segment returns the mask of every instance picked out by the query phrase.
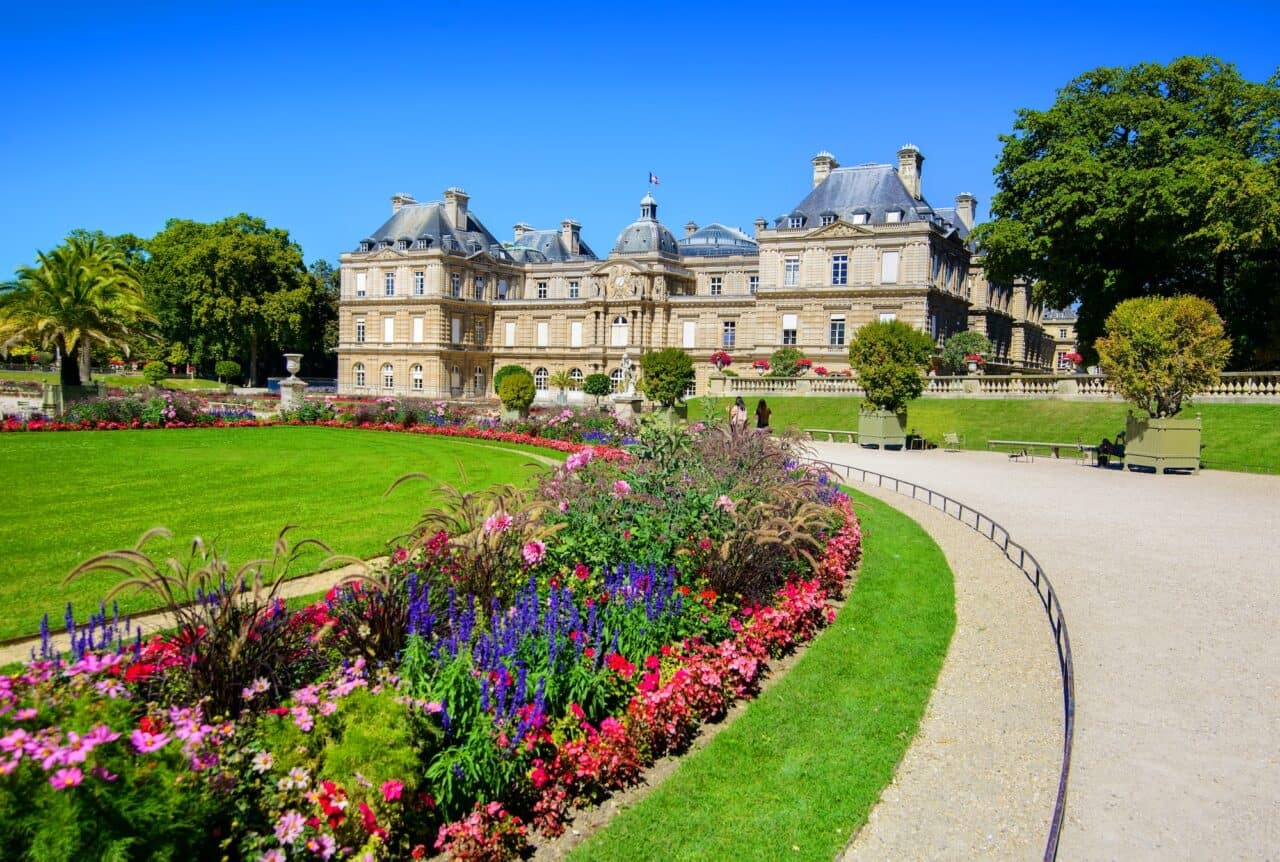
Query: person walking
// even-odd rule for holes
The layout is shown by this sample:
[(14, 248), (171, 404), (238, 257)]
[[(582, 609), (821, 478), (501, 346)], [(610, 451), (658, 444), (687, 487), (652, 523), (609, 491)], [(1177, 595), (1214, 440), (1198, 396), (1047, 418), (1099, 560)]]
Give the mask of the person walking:
[(771, 411), (768, 407), (764, 398), (759, 400), (755, 413), (757, 424), (757, 429), (767, 432), (770, 430), (769, 421), (771, 415)]
[(747, 414), (745, 402), (741, 396), (738, 396), (729, 410), (729, 415), (731, 430), (738, 431), (745, 429), (747, 421)]

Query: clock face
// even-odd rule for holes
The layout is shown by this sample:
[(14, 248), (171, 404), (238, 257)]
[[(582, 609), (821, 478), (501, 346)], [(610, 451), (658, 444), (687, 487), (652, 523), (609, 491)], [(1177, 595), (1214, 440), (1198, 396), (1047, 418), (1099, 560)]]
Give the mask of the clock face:
[(615, 278), (615, 283), (618, 287), (624, 285), (625, 281), (625, 276), (620, 275)]

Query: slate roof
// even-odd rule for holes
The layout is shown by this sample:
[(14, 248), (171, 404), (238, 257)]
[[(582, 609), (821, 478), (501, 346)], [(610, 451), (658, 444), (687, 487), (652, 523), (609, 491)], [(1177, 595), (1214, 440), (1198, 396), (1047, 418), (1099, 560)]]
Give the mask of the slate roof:
[(896, 210), (903, 211), (901, 222), (929, 220), (934, 212), (927, 202), (911, 197), (901, 181), (894, 166), (882, 164), (866, 164), (835, 169), (790, 212), (775, 219), (775, 227), (786, 229), (790, 217), (799, 216), (804, 219), (803, 226), (806, 230), (821, 226), (821, 215), (834, 214), (837, 218), (850, 222), (855, 211), (868, 213), (867, 224), (886, 224), (885, 212)]
[(679, 255), (677, 243), (672, 232), (656, 219), (657, 201), (647, 192), (641, 203), (641, 218), (626, 227), (618, 236), (613, 249), (613, 253), (626, 254), (639, 254), (657, 251), (673, 255)]
[(525, 230), (519, 240), (505, 245), (506, 250), (517, 262), (528, 263), (559, 262), (581, 260), (597, 260), (597, 256), (583, 240), (579, 239), (579, 254), (573, 255), (563, 242), (561, 230)]
[(686, 256), (704, 256), (751, 255), (759, 254), (757, 243), (744, 233), (734, 228), (718, 223), (712, 223), (697, 230), (692, 234), (678, 241), (679, 253)]
[(464, 255), (484, 251), (495, 257), (506, 259), (510, 258), (502, 246), (473, 213), (468, 210), (464, 225), (451, 225), (445, 213), (445, 205), (439, 201), (405, 204), (365, 240), (373, 243), (375, 248), (384, 241), (396, 242), (405, 239), (411, 244), (424, 239), (429, 240), (431, 248), (447, 248)]

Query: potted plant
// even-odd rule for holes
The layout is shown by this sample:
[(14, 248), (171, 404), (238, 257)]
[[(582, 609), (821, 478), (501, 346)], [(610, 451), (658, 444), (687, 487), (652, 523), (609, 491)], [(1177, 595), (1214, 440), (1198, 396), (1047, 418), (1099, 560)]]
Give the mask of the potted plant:
[(1081, 373), (1082, 370), (1081, 365), (1083, 361), (1082, 355), (1078, 352), (1073, 351), (1063, 355), (1063, 360), (1071, 364), (1073, 373)]
[(964, 357), (969, 373), (975, 373), (980, 369), (984, 362), (983, 354), (977, 353), (971, 353)]
[(674, 347), (642, 354), (640, 363), (643, 374), (639, 387), (648, 398), (659, 403), (666, 414), (669, 422), (687, 418), (687, 406), (683, 402), (684, 394), (694, 382), (695, 374), (691, 357), (682, 349)]
[(858, 424), (859, 443), (864, 446), (904, 448), (906, 441), (906, 403), (922, 394), (924, 386), (922, 372), (932, 355), (934, 344), (930, 336), (899, 321), (869, 323), (858, 330), (849, 348), (850, 363), (857, 375), (865, 393)]
[(516, 371), (507, 372), (498, 388), (498, 395), (502, 405), (502, 420), (507, 421), (516, 421), (525, 419), (536, 394), (534, 377), (525, 369), (519, 367)]
[(717, 372), (723, 372), (725, 368), (732, 364), (732, 358), (730, 354), (723, 350), (719, 350), (711, 354), (709, 358), (710, 363), (716, 368)]
[(566, 391), (570, 389), (574, 388), (574, 381), (567, 370), (561, 369), (549, 377), (549, 384), (557, 390), (557, 403), (563, 405), (567, 403), (567, 398)]
[(959, 375), (975, 372), (982, 366), (985, 355), (990, 355), (993, 351), (991, 343), (984, 333), (973, 331), (965, 331), (953, 334), (945, 342), (940, 356), (936, 358), (935, 365), (938, 374)]
[(766, 359), (758, 359), (752, 362), (752, 369), (761, 374), (767, 373), (770, 369), (770, 362)]
[(1189, 418), (1177, 416), (1192, 394), (1216, 384), (1232, 348), (1221, 319), (1211, 303), (1197, 296), (1141, 297), (1119, 303), (1105, 321), (1105, 336), (1095, 344), (1103, 371), (1117, 391), (1148, 414), (1139, 418), (1130, 413), (1126, 424), (1125, 465), (1151, 467), (1158, 473), (1171, 469), (1200, 469), (1201, 417)]
[(829, 373), (827, 368), (824, 366), (816, 366), (813, 370), (815, 375), (819, 377), (827, 377)]

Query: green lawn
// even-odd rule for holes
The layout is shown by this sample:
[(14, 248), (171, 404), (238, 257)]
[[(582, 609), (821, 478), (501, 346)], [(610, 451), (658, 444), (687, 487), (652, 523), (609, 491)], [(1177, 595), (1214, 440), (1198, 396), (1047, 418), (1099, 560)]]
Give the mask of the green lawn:
[(940, 549), (916, 523), (883, 503), (856, 494), (864, 528), (865, 554), (857, 585), (833, 627), (819, 637), (794, 668), (703, 749), (687, 759), (672, 777), (573, 854), (572, 860), (809, 860), (831, 860), (866, 818), (914, 735), (955, 626), (953, 578)]
[[(962, 434), (967, 448), (984, 450), (988, 439), (1097, 443), (1104, 437), (1111, 439), (1124, 429), (1126, 413), (1132, 408), (1125, 402), (1101, 403), (1048, 400), (996, 400), (923, 398), (909, 403), (908, 428), (937, 443), (947, 431)], [(1222, 469), (1280, 472), (1280, 404), (1192, 404), (1183, 415), (1203, 415), (1203, 457), (1207, 467)], [(859, 398), (834, 396), (768, 398), (768, 406), (773, 410), (772, 425), (780, 430), (788, 427), (807, 428), (856, 429)], [(694, 399), (690, 403), (690, 418), (702, 418), (705, 399)], [(729, 400), (717, 399), (721, 416)], [(748, 399), (748, 411), (753, 413), (757, 399)]]
[[(162, 385), (166, 388), (180, 390), (222, 390), (224, 385), (214, 380), (198, 378), (192, 379), (183, 376), (167, 378)], [(36, 381), (43, 383), (59, 383), (58, 372), (19, 371), (0, 370), (0, 381), (8, 380), (18, 382)], [(139, 375), (100, 374), (94, 376), (94, 382), (103, 381), (108, 387), (127, 389), (140, 388), (147, 385), (144, 379)]]
[[(273, 539), (284, 524), (299, 524), (292, 536), (322, 538), (338, 552), (369, 558), (383, 551), (385, 542), (406, 530), (429, 502), (435, 483), (416, 482), (403, 485), (387, 498), (381, 496), (397, 477), (421, 470), (442, 482), (459, 482), (458, 462), (463, 462), (471, 487), (530, 479), (537, 469), (530, 455), (464, 440), (330, 428), (274, 427), (269, 428), (10, 434), (0, 435), (0, 475), (11, 494), (0, 530), (0, 639), (35, 632), (43, 612), (60, 621), (67, 600), (80, 611), (90, 609), (116, 580), (110, 575), (94, 575), (62, 588), (63, 576), (85, 558), (102, 551), (131, 546), (145, 530), (161, 524), (174, 532), (174, 541), (148, 547), (183, 554), (195, 534), (219, 543), (237, 564), (269, 553)], [(122, 603), (131, 611), (142, 608), (140, 599)]]

